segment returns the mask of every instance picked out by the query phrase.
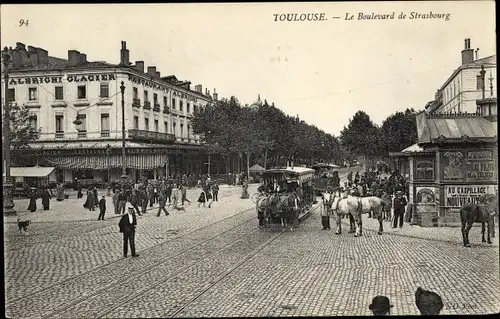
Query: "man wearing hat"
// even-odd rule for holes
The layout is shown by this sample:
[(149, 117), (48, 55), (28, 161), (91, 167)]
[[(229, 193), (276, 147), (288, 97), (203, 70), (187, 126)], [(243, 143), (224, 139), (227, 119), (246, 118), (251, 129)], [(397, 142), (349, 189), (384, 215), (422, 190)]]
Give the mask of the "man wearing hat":
[(374, 316), (380, 316), (389, 315), (390, 313), (391, 308), (394, 306), (390, 304), (390, 303), (389, 299), (385, 296), (377, 296), (373, 298), (372, 302), (369, 306), (369, 308), (372, 312)]
[(122, 216), (119, 223), (120, 232), (123, 233), (123, 249), (124, 257), (127, 258), (128, 248), (128, 244), (130, 244), (131, 253), (133, 258), (139, 256), (135, 251), (135, 228), (137, 224), (137, 220), (134, 212), (135, 210), (133, 206), (129, 205), (127, 208), (127, 213)]
[(393, 228), (396, 228), (398, 223), (398, 218), (399, 220), (399, 227), (402, 228), (404, 220), (403, 220), (405, 209), (407, 202), (405, 198), (402, 191), (397, 191), (394, 200), (394, 205), (393, 203), (394, 211), (394, 219)]

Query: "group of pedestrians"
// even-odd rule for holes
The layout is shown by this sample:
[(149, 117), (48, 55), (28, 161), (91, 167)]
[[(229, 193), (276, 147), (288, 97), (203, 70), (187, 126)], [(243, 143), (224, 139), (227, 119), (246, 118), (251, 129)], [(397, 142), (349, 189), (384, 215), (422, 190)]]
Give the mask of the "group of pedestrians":
[[(415, 293), (415, 302), (418, 309), (421, 315), (439, 315), (444, 306), (442, 299), (437, 293), (431, 291), (425, 290), (420, 287), (418, 287)], [(391, 314), (391, 309), (394, 307), (391, 303), (388, 297), (379, 295), (373, 298), (372, 302), (369, 306), (369, 310), (373, 313), (374, 316), (382, 316)]]
[[(31, 187), (29, 197), (29, 202), (27, 210), (31, 212), (35, 212), (37, 209), (37, 199), (40, 197), (42, 200), (42, 204), (43, 210), (49, 210), (50, 208), (50, 201), (54, 195), (52, 193), (48, 187), (44, 186), (41, 187), (41, 193), (40, 190), (36, 187)], [(56, 197), (58, 201), (65, 199), (60, 199), (59, 192)]]

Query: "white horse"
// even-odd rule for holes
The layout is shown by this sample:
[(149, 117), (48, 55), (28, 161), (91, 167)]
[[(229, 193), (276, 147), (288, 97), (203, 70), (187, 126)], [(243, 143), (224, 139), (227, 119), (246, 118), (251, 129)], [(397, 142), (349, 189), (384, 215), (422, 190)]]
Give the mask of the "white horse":
[(380, 198), (374, 196), (366, 197), (357, 197), (349, 195), (341, 197), (339, 192), (339, 196), (334, 198), (332, 205), (332, 210), (336, 213), (337, 229), (336, 234), (341, 234), (341, 216), (351, 214), (356, 224), (355, 238), (362, 235), (362, 215), (372, 211), (379, 221), (379, 229), (378, 233), (380, 236), (383, 232), (383, 209), (385, 205), (384, 201)]

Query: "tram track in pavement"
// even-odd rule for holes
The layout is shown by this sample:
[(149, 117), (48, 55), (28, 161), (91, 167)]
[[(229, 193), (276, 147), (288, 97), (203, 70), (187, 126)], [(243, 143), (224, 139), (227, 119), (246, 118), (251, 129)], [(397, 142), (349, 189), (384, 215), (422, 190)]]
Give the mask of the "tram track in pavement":
[[(161, 269), (176, 263), (169, 260), (164, 260), (148, 268), (143, 272), (134, 277), (127, 277), (123, 280), (114, 282), (94, 292), (61, 307), (42, 317), (45, 318), (61, 318), (78, 316), (95, 317), (103, 317), (110, 314), (114, 311), (138, 297), (146, 295), (150, 291), (163, 284), (170, 281), (176, 282), (176, 278), (181, 277), (186, 273), (192, 272), (194, 268), (204, 267), (206, 259), (213, 259), (217, 263), (216, 256), (227, 250), (231, 256), (231, 250), (241, 245), (243, 250), (250, 248), (252, 250), (242, 256), (234, 260), (229, 270), (224, 268), (221, 275), (207, 287), (203, 289), (179, 310), (175, 313), (180, 313), (184, 309), (224, 279), (243, 265), (248, 260), (257, 254), (283, 234), (283, 231), (279, 232), (263, 232), (255, 227), (246, 232), (239, 235), (234, 239), (212, 251), (208, 248), (208, 252), (202, 252), (202, 258), (192, 258), (192, 261), (180, 267), (168, 267), (168, 269), (175, 268), (176, 271), (164, 273)], [(125, 287), (133, 281), (140, 282), (139, 288), (135, 285), (130, 286), (131, 294), (125, 293), (122, 300), (119, 295), (109, 300), (107, 303), (102, 301), (100, 296), (104, 296), (104, 300), (115, 291), (115, 287), (119, 289)], [(215, 236), (199, 244), (188, 248), (184, 251), (170, 258), (170, 259), (177, 258), (202, 245), (214, 238), (220, 236)], [(233, 229), (256, 219), (255, 217), (232, 228)], [(147, 274), (156, 271), (160, 268), (160, 272), (157, 276)], [(97, 309), (106, 309), (106, 307), (112, 306), (104, 312), (99, 314)], [(258, 232), (263, 235), (251, 236)], [(99, 308), (99, 302), (104, 302)], [(82, 308), (88, 311), (82, 313)], [(189, 293), (191, 290), (187, 288), (186, 292)], [(141, 277), (147, 278), (141, 281)], [(168, 314), (168, 317), (176, 316)], [(252, 245), (253, 241), (258, 244)], [(241, 251), (238, 248), (237, 254)], [(259, 243), (264, 239), (264, 243)]]
[[(64, 318), (77, 316), (92, 317), (102, 317), (113, 312), (114, 310), (136, 298), (145, 294), (161, 284), (179, 276), (192, 268), (205, 263), (205, 261), (241, 243), (247, 244), (252, 242), (252, 236), (256, 233), (261, 233), (257, 227), (251, 227), (250, 230), (243, 233), (238, 232), (236, 240), (229, 235), (227, 244), (222, 238), (219, 243), (208, 243), (212, 240), (223, 235), (220, 234), (190, 247), (175, 255), (168, 258), (164, 258), (159, 262), (134, 276), (126, 276), (103, 287), (93, 292), (64, 305), (45, 315), (41, 318)], [(223, 233), (228, 233), (229, 231), (255, 220), (256, 218), (251, 219), (239, 224)], [(187, 257), (187, 261), (184, 265), (180, 257), (190, 253), (194, 254), (191, 258)], [(279, 237), (281, 233), (277, 235), (266, 233), (264, 236), (275, 238)], [(112, 306), (99, 314), (99, 310), (105, 305)], [(85, 310), (72, 308), (77, 308), (83, 304)], [(123, 288), (129, 286), (130, 291), (123, 291)], [(200, 247), (201, 253), (197, 254), (196, 249)], [(98, 302), (103, 302), (103, 305), (99, 306)], [(109, 297), (115, 291), (115, 296)], [(177, 268), (171, 266), (178, 266), (177, 263), (181, 265)], [(154, 280), (150, 280), (146, 277), (154, 278)], [(270, 243), (269, 238), (265, 243)], [(103, 299), (110, 298), (107, 302)], [(217, 247), (209, 247), (214, 244)], [(85, 308), (85, 304), (90, 307)], [(116, 292), (117, 289), (122, 291)]]
[[(229, 244), (186, 266), (173, 273), (166, 276), (158, 280), (158, 282), (149, 285), (145, 288), (138, 292), (134, 292), (132, 295), (125, 299), (120, 301), (120, 303), (115, 305), (111, 308), (102, 313), (97, 316), (99, 318), (106, 318), (106, 316), (111, 314), (117, 309), (138, 297), (137, 296), (142, 295), (162, 284), (183, 274), (193, 268), (203, 263), (208, 259), (245, 241), (246, 238), (256, 233), (262, 233), (258, 228), (244, 234), (238, 239)], [(202, 289), (202, 291), (198, 293), (186, 303), (175, 311), (173, 315), (171, 314), (167, 315), (166, 317), (172, 318), (198, 299), (200, 297), (240, 267), (247, 261), (260, 252), (283, 234), (285, 232), (281, 231), (282, 232), (275, 232), (271, 233), (271, 237), (261, 244), (250, 253), (243, 258), (234, 266), (220, 276), (207, 287)]]
[[(117, 259), (79, 274), (63, 280), (39, 290), (34, 291), (21, 297), (13, 298), (8, 300), (8, 303), (15, 303), (46, 291), (58, 286), (61, 286), (69, 282), (77, 280), (77, 279), (90, 274), (98, 272), (103, 269), (112, 265), (123, 261), (123, 258)], [(164, 245), (170, 244), (175, 241), (179, 240), (192, 234), (224, 222), (233, 218), (236, 218), (241, 215), (255, 209), (251, 208), (240, 211), (237, 213), (217, 221), (195, 229), (191, 231), (162, 242), (142, 250), (141, 253), (147, 253), (148, 251), (152, 251)], [(253, 217), (226, 230), (216, 235), (190, 246), (182, 252), (176, 255), (184, 253), (189, 250), (199, 246), (211, 240), (221, 236), (240, 226), (257, 219), (254, 215)]]

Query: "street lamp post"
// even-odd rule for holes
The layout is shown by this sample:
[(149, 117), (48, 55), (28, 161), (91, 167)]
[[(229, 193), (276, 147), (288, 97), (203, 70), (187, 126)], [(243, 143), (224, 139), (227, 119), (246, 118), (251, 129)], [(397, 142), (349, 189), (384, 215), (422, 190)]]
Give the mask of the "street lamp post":
[[(125, 135), (125, 115), (124, 96), (124, 92), (125, 88), (123, 80), (120, 87), (121, 91), (121, 99), (122, 121), (122, 173), (121, 177), (122, 185), (124, 184), (128, 177), (126, 173), (126, 158)], [(75, 125), (81, 125), (83, 122), (77, 117), (73, 123)], [(108, 143), (107, 147), (108, 157), (108, 164), (109, 162), (109, 158), (110, 146)], [(110, 174), (109, 167), (108, 165), (108, 167), (108, 179)]]
[(8, 73), (8, 69), (10, 58), (7, 47), (5, 47), (2, 55), (4, 66), (4, 79), (5, 83), (4, 102), (5, 100), (4, 109), (4, 116), (3, 120), (4, 126), (4, 139), (3, 143), (4, 147), (5, 175), (3, 184), (4, 196), (3, 207), (4, 215), (15, 215), (16, 213), (14, 208), (15, 204), (14, 205), (12, 194), (13, 186), (11, 178), (11, 173), (10, 171), (11, 167), (10, 134), (10, 106), (8, 86), (8, 82), (9, 78)]
[(125, 88), (124, 83), (122, 80), (120, 88), (121, 92), (121, 101), (122, 121), (122, 176), (121, 176), (123, 183), (127, 179), (126, 168), (126, 159), (125, 138), (125, 117), (124, 96), (124, 92)]

